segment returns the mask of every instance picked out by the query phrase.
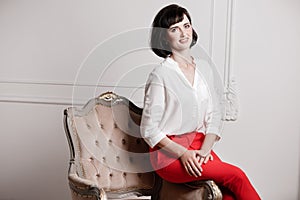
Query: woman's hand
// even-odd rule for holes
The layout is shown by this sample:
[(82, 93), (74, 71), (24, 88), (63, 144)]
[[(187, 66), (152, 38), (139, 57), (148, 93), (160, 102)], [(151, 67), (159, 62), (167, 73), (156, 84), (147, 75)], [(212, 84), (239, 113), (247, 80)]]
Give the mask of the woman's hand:
[(208, 161), (213, 160), (213, 157), (210, 152), (205, 154), (203, 150), (187, 150), (180, 158), (180, 159), (187, 172), (190, 176), (194, 176), (197, 177), (202, 175), (202, 172), (203, 170), (201, 166), (203, 165), (201, 164), (206, 164)]
[(181, 145), (174, 142), (170, 139), (167, 137), (163, 138), (158, 144), (159, 147), (174, 155), (175, 157), (180, 158), (180, 160), (188, 174), (196, 177), (201, 176), (201, 174), (203, 170), (201, 166), (211, 160), (213, 160), (213, 157), (210, 152), (216, 137), (214, 134), (208, 134), (206, 136), (202, 146), (201, 145), (201, 150), (188, 150), (184, 147)]
[(200, 163), (201, 159), (199, 161), (199, 151), (195, 150), (187, 150), (180, 158), (180, 159), (182, 163), (185, 168), (185, 169), (190, 176), (194, 176), (196, 177), (201, 176), (201, 173), (203, 170)]
[(204, 153), (206, 152), (203, 150), (199, 150), (198, 152), (199, 154), (197, 156), (200, 165), (205, 164), (209, 161), (212, 161), (213, 159), (213, 157), (210, 150), (208, 153)]

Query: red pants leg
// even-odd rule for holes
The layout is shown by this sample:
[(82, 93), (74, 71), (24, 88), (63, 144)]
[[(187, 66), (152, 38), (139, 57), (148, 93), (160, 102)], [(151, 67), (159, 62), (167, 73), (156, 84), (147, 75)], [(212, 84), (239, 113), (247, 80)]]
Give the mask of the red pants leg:
[[(189, 182), (197, 180), (206, 180), (210, 179), (215, 181), (219, 185), (231, 191), (235, 195), (235, 199), (242, 200), (259, 200), (260, 198), (244, 172), (239, 168), (230, 164), (221, 161), (217, 155), (213, 151), (212, 153), (214, 160), (202, 165), (203, 171), (201, 177), (190, 176), (185, 170), (179, 159), (171, 156), (162, 150), (156, 149), (151, 149), (151, 162), (157, 173), (164, 179), (170, 182), (179, 183)], [(193, 133), (189, 134), (185, 134), (180, 136), (171, 136), (170, 139), (190, 149), (200, 149), (204, 138), (204, 135), (200, 133)], [(224, 198), (229, 199), (233, 199), (230, 193), (225, 193)]]

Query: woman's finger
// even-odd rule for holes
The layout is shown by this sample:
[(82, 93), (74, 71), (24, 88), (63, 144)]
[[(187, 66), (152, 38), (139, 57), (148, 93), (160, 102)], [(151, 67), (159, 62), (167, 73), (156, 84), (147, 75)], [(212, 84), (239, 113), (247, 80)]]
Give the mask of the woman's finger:
[(191, 169), (194, 171), (192, 172), (195, 177), (201, 176), (201, 173), (200, 168), (202, 167), (198, 166), (198, 165), (197, 161), (196, 163), (192, 161), (189, 163), (191, 167)]
[(205, 164), (210, 160), (210, 156), (209, 154), (206, 158), (205, 156), (204, 164)]
[(201, 157), (199, 162), (199, 166), (200, 166), (204, 163), (205, 159), (205, 157)]
[(186, 164), (184, 164), (185, 169), (187, 173), (191, 176), (192, 176), (191, 171), (190, 173), (190, 168), (191, 168), (188, 163)]
[(205, 157), (205, 159), (204, 163), (205, 165), (208, 161), (212, 161), (213, 159), (213, 157), (210, 153), (209, 155)]

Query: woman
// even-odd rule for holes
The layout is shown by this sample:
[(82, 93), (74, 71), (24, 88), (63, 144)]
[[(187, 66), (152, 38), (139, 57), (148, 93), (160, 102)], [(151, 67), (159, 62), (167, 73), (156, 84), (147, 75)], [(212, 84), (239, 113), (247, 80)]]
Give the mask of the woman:
[(151, 163), (158, 174), (165, 180), (176, 183), (181, 183), (202, 180), (213, 179), (221, 188), (224, 199), (255, 200), (260, 198), (243, 171), (237, 167), (221, 161), (212, 149), (216, 141), (220, 140), (220, 135), (222, 112), (222, 103), (219, 99), (214, 84), (214, 76), (211, 68), (208, 62), (194, 58), (191, 54), (191, 47), (197, 42), (197, 35), (195, 31), (192, 27), (190, 15), (187, 10), (177, 5), (172, 4), (161, 9), (155, 18), (152, 25), (153, 27), (151, 35), (151, 47), (154, 53), (159, 56), (164, 58), (164, 61), (153, 70), (149, 75), (145, 90), (144, 108), (142, 117), (141, 128), (142, 135), (150, 147), (151, 155)]

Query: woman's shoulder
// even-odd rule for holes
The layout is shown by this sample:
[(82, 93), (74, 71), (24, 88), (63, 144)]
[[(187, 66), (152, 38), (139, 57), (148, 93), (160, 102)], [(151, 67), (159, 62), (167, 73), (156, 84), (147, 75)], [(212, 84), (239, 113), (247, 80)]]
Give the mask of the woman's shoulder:
[(209, 71), (213, 70), (211, 68), (211, 64), (207, 60), (199, 58), (195, 58), (194, 60), (196, 64), (197, 69), (201, 70), (202, 71)]
[(161, 62), (155, 65), (151, 73), (154, 74), (158, 74), (156, 75), (162, 76), (169, 72), (170, 70), (170, 64), (167, 58), (165, 59)]
[(206, 79), (211, 78), (216, 76), (220, 76), (218, 71), (215, 65), (213, 64), (215, 63), (212, 63), (204, 59), (201, 59), (197, 58), (199, 59), (195, 59), (196, 65), (196, 69), (199, 74), (204, 76)]
[(195, 62), (197, 62), (197, 71), (203, 79), (204, 79), (208, 82), (211, 87), (218, 87), (220, 91), (223, 90), (223, 83), (220, 72), (219, 71), (214, 63), (206, 60), (204, 59), (199, 59)]
[(148, 78), (148, 82), (164, 82), (169, 79), (172, 73), (172, 69), (169, 67), (167, 66), (169, 65), (167, 60), (165, 58), (164, 60), (154, 65), (152, 70), (149, 74)]

